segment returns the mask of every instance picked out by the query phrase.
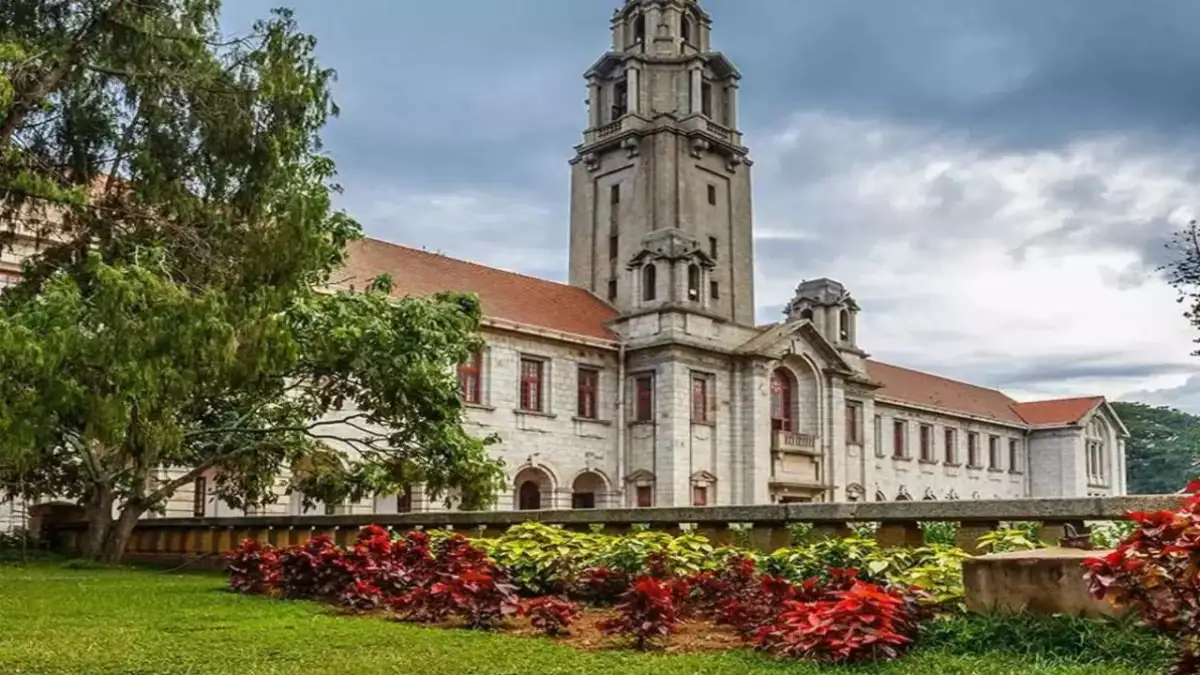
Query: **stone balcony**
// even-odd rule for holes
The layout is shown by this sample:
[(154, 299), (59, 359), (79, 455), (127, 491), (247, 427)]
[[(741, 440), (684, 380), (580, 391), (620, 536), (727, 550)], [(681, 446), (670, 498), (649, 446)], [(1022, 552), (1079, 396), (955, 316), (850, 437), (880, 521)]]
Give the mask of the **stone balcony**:
[[(618, 137), (628, 132), (648, 130), (655, 125), (670, 124), (669, 118), (664, 118), (654, 123), (636, 114), (626, 114), (617, 120), (585, 131), (582, 146), (589, 147)], [(700, 115), (691, 115), (678, 122), (678, 127), (687, 132), (699, 132), (724, 144), (738, 148), (742, 147), (742, 134)]]

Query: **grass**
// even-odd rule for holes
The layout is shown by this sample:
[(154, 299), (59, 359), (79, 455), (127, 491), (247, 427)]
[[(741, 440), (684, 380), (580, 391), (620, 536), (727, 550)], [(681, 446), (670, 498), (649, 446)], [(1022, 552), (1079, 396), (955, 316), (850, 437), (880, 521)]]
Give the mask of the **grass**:
[(26, 567), (0, 566), (0, 674), (23, 675), (295, 675), (326, 671), (370, 675), (416, 672), (422, 675), (567, 675), (840, 675), (852, 673), (899, 675), (1002, 675), (1121, 675), (1153, 672), (1161, 666), (1123, 648), (1087, 655), (1087, 649), (1049, 650), (1043, 656), (1028, 648), (1022, 656), (1003, 654), (1006, 645), (987, 640), (989, 621), (974, 621), (964, 640), (943, 636), (933, 641), (944, 646), (919, 650), (898, 662), (851, 668), (774, 661), (748, 651), (690, 655), (640, 654), (629, 652), (578, 652), (547, 640), (418, 627), (380, 620), (338, 617), (317, 604), (244, 597), (225, 592), (223, 577), (209, 574), (170, 574), (154, 571), (75, 568), (44, 563)]

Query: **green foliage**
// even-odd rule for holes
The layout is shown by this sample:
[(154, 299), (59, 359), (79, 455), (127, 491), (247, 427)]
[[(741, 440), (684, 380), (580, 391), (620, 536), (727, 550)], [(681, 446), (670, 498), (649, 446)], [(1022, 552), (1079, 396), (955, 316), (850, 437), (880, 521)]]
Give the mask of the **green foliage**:
[(314, 38), (299, 31), (290, 11), (279, 10), (234, 40), (220, 33), (218, 0), (65, 3), (54, 0), (12, 0), (0, 4), (0, 221), (12, 233), (39, 217), (49, 228), (46, 249), (27, 261), (23, 281), (0, 296), (0, 495), (41, 493), (77, 500), (89, 514), (88, 555), (116, 560), (139, 515), (160, 509), (173, 492), (207, 471), (218, 496), (235, 509), (272, 502), (278, 475), (290, 472), (290, 489), (327, 503), (422, 483), (429, 492), (475, 509), (492, 503), (502, 474), (485, 449), (496, 438), (474, 439), (464, 432), (453, 367), (477, 346), (478, 301), (461, 293), (393, 300), (386, 278), (357, 293), (323, 293), (359, 226), (332, 206), (334, 165), (321, 151), (320, 130), (337, 111), (328, 91), (335, 74), (316, 63)]
[(892, 582), (917, 586), (929, 592), (934, 602), (941, 608), (948, 611), (961, 611), (965, 609), (962, 573), (962, 563), (972, 556), (963, 550), (952, 545), (938, 544), (931, 544), (912, 552), (906, 568), (895, 571), (890, 578)]
[(978, 538), (977, 545), (988, 553), (1000, 553), (1027, 550), (1032, 550), (1043, 547), (1035, 532), (1027, 527), (1003, 527), (991, 531)]
[(970, 614), (941, 618), (925, 625), (919, 640), (924, 648), (959, 653), (1015, 655), (1030, 661), (1053, 661), (1083, 665), (1122, 664), (1141, 672), (1159, 672), (1166, 665), (1172, 646), (1170, 642), (1129, 620), (1100, 619), (1096, 620), (1064, 615), (1048, 616), (1024, 613), (1012, 615), (998, 614)]
[(1130, 435), (1126, 442), (1126, 460), (1128, 491), (1132, 494), (1171, 494), (1182, 490), (1189, 481), (1200, 476), (1195, 464), (1200, 446), (1200, 417), (1168, 407), (1131, 402), (1113, 402), (1111, 406), (1129, 430)]
[(956, 545), (956, 537), (959, 527), (959, 523), (952, 521), (933, 521), (929, 522), (920, 523), (920, 527), (924, 533), (926, 543), (950, 546)]
[(1089, 523), (1090, 539), (1094, 547), (1101, 549), (1114, 549), (1137, 528), (1137, 524), (1131, 520), (1120, 520), (1116, 521), (1100, 521)]

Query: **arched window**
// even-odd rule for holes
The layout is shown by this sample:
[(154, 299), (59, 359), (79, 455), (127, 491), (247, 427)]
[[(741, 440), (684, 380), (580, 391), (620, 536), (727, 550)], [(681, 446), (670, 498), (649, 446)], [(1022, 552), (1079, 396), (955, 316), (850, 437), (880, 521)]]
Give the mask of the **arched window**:
[(656, 297), (656, 288), (657, 284), (656, 273), (656, 266), (651, 263), (644, 266), (642, 270), (642, 295), (643, 301), (653, 301)]
[(771, 425), (773, 430), (794, 431), (793, 409), (794, 395), (795, 390), (794, 381), (791, 374), (783, 368), (778, 368), (771, 375)]
[(644, 15), (639, 14), (634, 21), (634, 40), (635, 44), (645, 42), (646, 30), (646, 23)]
[(688, 266), (687, 272), (688, 286), (688, 299), (691, 301), (698, 301), (700, 297), (701, 273), (698, 265), (693, 264)]
[(843, 341), (848, 341), (850, 336), (849, 314), (847, 310), (843, 309), (839, 313), (839, 339)]
[(803, 320), (807, 320), (811, 321), (813, 318), (813, 310), (805, 308), (807, 309), (802, 310), (799, 317)]
[(681, 29), (681, 38), (686, 43), (691, 43), (692, 23), (689, 17), (686, 16), (682, 18)]

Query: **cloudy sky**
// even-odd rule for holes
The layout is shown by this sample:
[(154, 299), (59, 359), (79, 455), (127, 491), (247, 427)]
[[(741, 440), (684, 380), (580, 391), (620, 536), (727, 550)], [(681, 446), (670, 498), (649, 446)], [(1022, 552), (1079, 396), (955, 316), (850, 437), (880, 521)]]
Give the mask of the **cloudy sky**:
[[(1005, 389), (1017, 399), (1090, 394), (1168, 404), (1200, 413), (1200, 357), (1189, 356), (1196, 336), (1156, 269), (1164, 261), (1166, 241), (1200, 206), (1200, 51), (1195, 46), (1200, 4), (1192, 0), (704, 0), (715, 21), (713, 43), (743, 71), (740, 119), (754, 161), (758, 315), (774, 321), (800, 279), (830, 276), (848, 285), (862, 306), (859, 342), (878, 359)], [(318, 35), (321, 61), (340, 72), (335, 94), (344, 112), (325, 135), (346, 189), (342, 205), (374, 236), (556, 280), (566, 279), (568, 162), (586, 119), (582, 73), (608, 46), (608, 21), (619, 0), (354, 0), (226, 0), (226, 27), (235, 32), (280, 3), (292, 5), (303, 29)]]

